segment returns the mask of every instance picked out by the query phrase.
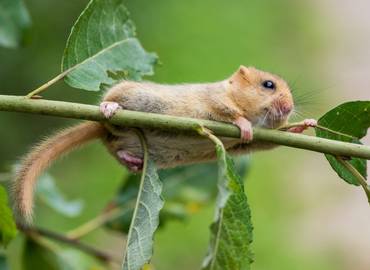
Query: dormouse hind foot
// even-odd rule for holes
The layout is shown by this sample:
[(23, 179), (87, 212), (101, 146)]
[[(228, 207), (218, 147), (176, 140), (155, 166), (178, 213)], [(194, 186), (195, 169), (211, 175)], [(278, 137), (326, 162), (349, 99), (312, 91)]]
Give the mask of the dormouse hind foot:
[(316, 127), (317, 125), (317, 120), (313, 119), (305, 119), (302, 123), (302, 125), (294, 127), (288, 129), (288, 132), (297, 133), (301, 133), (310, 127)]
[(118, 103), (114, 102), (102, 102), (100, 105), (100, 110), (107, 119), (110, 119), (115, 114), (117, 110), (122, 109), (122, 108)]
[(253, 130), (252, 125), (250, 121), (243, 117), (239, 117), (232, 123), (239, 127), (241, 135), (241, 139), (243, 143), (247, 143), (253, 140)]
[(128, 152), (124, 150), (118, 150), (117, 153), (117, 155), (123, 165), (125, 165), (130, 171), (134, 172), (138, 172), (142, 170), (143, 166), (143, 159), (134, 156)]

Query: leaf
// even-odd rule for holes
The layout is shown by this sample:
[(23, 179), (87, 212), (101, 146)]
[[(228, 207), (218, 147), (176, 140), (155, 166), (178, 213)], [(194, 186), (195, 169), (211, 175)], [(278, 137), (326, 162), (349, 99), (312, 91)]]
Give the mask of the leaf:
[[(158, 228), (163, 228), (168, 221), (177, 220), (185, 220), (189, 215), (189, 208), (182, 204), (170, 203), (167, 202), (163, 208), (160, 213), (160, 218), (159, 216), (160, 222)], [(124, 208), (121, 212), (119, 216), (111, 220), (105, 224), (106, 227), (112, 230), (118, 231), (122, 233), (127, 234), (129, 230), (134, 210), (134, 207), (127, 207), (129, 208)]]
[(159, 224), (159, 213), (162, 208), (164, 203), (161, 197), (162, 185), (153, 162), (148, 157), (147, 149), (145, 139), (141, 137), (141, 141), (144, 149), (144, 166), (141, 178), (139, 191), (130, 227), (127, 238), (126, 253), (123, 262), (122, 270), (139, 270), (150, 261), (153, 251), (153, 236)]
[(45, 203), (53, 209), (62, 214), (69, 217), (75, 217), (81, 214), (83, 209), (84, 205), (82, 200), (67, 201), (61, 191), (56, 187), (54, 179), (48, 174), (44, 174), (38, 182), (37, 187), (37, 196)]
[[(198, 211), (205, 205), (211, 202), (216, 196), (216, 190), (214, 182), (217, 177), (217, 163), (207, 163), (205, 164), (197, 164), (163, 170), (159, 171), (159, 176), (163, 183), (163, 188), (162, 195), (165, 199), (166, 203), (160, 213), (160, 223), (159, 228), (163, 228), (167, 222), (174, 220), (185, 220)], [(123, 209), (121, 215), (106, 224), (108, 228), (122, 232), (127, 234), (130, 224), (134, 207), (133, 201), (138, 193), (140, 183), (140, 179), (139, 175), (129, 174), (127, 178), (114, 199), (110, 205), (117, 206)], [(248, 167), (248, 157), (245, 156), (236, 158), (236, 167), (239, 174), (245, 175)]]
[(12, 212), (8, 206), (8, 201), (7, 194), (4, 188), (0, 185), (0, 244), (7, 246), (8, 243), (16, 236), (17, 232), (17, 230), (15, 222), (13, 218)]
[(0, 254), (0, 270), (8, 270), (9, 268), (7, 262), (7, 260), (4, 254)]
[(71, 86), (77, 88), (94, 91), (99, 91), (101, 86), (111, 85), (122, 79), (128, 79), (139, 80), (144, 75), (153, 75), (153, 65), (157, 62), (157, 55), (145, 51), (136, 37), (135, 27), (129, 16), (129, 12), (124, 5), (122, 0), (92, 0), (82, 13), (73, 27), (66, 46), (62, 61), (62, 71), (68, 73), (64, 80)]
[[(108, 208), (117, 207), (121, 209), (120, 215), (108, 221), (105, 225), (107, 228), (127, 234), (129, 230), (135, 206), (133, 203), (135, 198), (138, 193), (140, 184), (140, 179), (138, 179), (137, 175), (130, 175), (128, 179), (120, 190), (120, 191), (116, 198), (110, 203)], [(189, 205), (198, 205), (196, 204), (190, 204), (179, 202), (171, 201), (167, 201), (159, 215), (160, 222), (158, 228), (163, 228), (168, 221), (175, 220), (185, 220), (189, 215), (191, 211)]]
[[(370, 101), (355, 101), (345, 103), (333, 109), (320, 118), (318, 122), (320, 126), (322, 126), (341, 134), (334, 134), (328, 131), (316, 128), (316, 136), (341, 141), (361, 144), (360, 139), (365, 136), (370, 125)], [(341, 164), (337, 161), (335, 157), (331, 155), (325, 155), (330, 164), (340, 177), (350, 184), (359, 185), (356, 177)], [(366, 160), (357, 158), (351, 158), (350, 162), (366, 179), (367, 175), (367, 164)]]
[(31, 21), (27, 10), (22, 0), (0, 0), (0, 45), (5, 47), (12, 48), (18, 47), (22, 43), (24, 35), (26, 31), (30, 26)]
[(239, 270), (250, 269), (250, 265), (253, 261), (250, 246), (252, 242), (252, 233), (253, 229), (250, 210), (244, 190), (244, 184), (240, 177), (236, 174), (234, 165), (232, 160), (227, 154), (221, 142), (217, 139), (216, 149), (219, 162), (219, 180), (218, 184), (219, 192), (218, 196), (215, 222), (211, 226), (211, 239), (208, 254), (203, 263), (203, 269), (212, 270)]

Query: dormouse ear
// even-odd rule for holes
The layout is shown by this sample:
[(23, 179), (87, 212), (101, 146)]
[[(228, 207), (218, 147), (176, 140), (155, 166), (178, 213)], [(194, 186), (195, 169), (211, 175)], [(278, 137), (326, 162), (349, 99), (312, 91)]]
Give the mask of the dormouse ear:
[(249, 83), (249, 78), (248, 80), (249, 74), (249, 69), (246, 67), (242, 65), (241, 65), (237, 71), (233, 74), (229, 81), (230, 84), (236, 83), (240, 85), (240, 84), (244, 84)]
[(248, 68), (242, 65), (238, 68), (240, 69), (238, 70), (241, 76), (245, 77), (248, 76)]

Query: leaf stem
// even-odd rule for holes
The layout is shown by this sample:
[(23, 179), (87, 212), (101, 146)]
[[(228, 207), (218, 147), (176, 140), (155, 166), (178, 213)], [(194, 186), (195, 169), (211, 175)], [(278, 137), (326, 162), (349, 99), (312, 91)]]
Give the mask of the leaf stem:
[(18, 229), (28, 235), (32, 236), (37, 235), (45, 237), (71, 246), (93, 256), (103, 262), (110, 263), (108, 262), (120, 263), (120, 259), (112, 256), (102, 251), (98, 250), (93, 247), (80, 242), (78, 240), (72, 239), (61, 234), (55, 232), (40, 228), (34, 227), (28, 227), (18, 223)]
[[(111, 119), (107, 120), (100, 112), (98, 106), (89, 105), (59, 101), (28, 99), (24, 97), (0, 95), (0, 111), (25, 112), (25, 113), (46, 115), (78, 119), (106, 122), (116, 125), (121, 126), (141, 128), (153, 128), (167, 130), (171, 132), (187, 132), (193, 133), (197, 127), (202, 126), (212, 131), (212, 133), (218, 136), (240, 138), (240, 132), (239, 128), (231, 124), (199, 119), (181, 117), (133, 111), (123, 110), (118, 111)], [(268, 129), (254, 128), (254, 139), (257, 141), (263, 141), (276, 144), (334, 155), (335, 156), (343, 156), (356, 157), (370, 160), (370, 147), (362, 145), (298, 134)]]
[(124, 269), (126, 258), (127, 260), (127, 255), (130, 249), (129, 248), (130, 240), (132, 236), (132, 232), (134, 231), (134, 224), (137, 218), (140, 201), (141, 195), (143, 190), (145, 178), (146, 173), (148, 164), (148, 149), (145, 137), (141, 130), (137, 129), (135, 129), (135, 133), (136, 133), (140, 141), (143, 151), (144, 156), (143, 159), (143, 166), (142, 170), (141, 175), (139, 190), (136, 201), (133, 214), (132, 217), (127, 237), (126, 247), (124, 256), (122, 262), (122, 269)]
[(351, 140), (355, 139), (359, 139), (355, 137), (347, 134), (332, 130), (326, 127), (319, 125), (316, 126), (317, 129), (322, 129), (320, 130), (326, 131), (333, 134), (346, 137), (351, 139)]
[(58, 75), (49, 81), (40, 86), (26, 95), (27, 98), (31, 98), (39, 94), (44, 91), (52, 85), (54, 84), (65, 77), (71, 70), (72, 69), (68, 69)]
[[(212, 141), (218, 148), (222, 149), (221, 154), (222, 152), (222, 156), (218, 158), (226, 163), (226, 151), (222, 142), (219, 138), (214, 135), (213, 135), (211, 131), (203, 127), (198, 127), (197, 130), (200, 135), (206, 137)], [(212, 256), (210, 257), (211, 259), (209, 269), (212, 270), (214, 269), (217, 257), (216, 254), (218, 253), (220, 242), (220, 237), (222, 230), (221, 231), (222, 226), (222, 222), (218, 222), (217, 227), (217, 233), (215, 237), (215, 243)], [(218, 209), (218, 217), (221, 221), (222, 220), (224, 215), (224, 206), (223, 206)], [(222, 185), (221, 181), (218, 185)]]
[(349, 171), (355, 176), (358, 182), (362, 187), (365, 192), (366, 195), (369, 203), (370, 205), (370, 186), (368, 185), (366, 180), (351, 163), (347, 161), (342, 158), (337, 156), (336, 158), (339, 163), (341, 164)]
[(202, 126), (200, 126), (194, 129), (199, 133), (199, 135), (206, 137), (212, 141), (215, 145), (219, 147), (224, 151), (221, 152), (225, 153), (225, 149), (223, 144), (221, 140), (216, 136), (212, 134), (212, 131)]

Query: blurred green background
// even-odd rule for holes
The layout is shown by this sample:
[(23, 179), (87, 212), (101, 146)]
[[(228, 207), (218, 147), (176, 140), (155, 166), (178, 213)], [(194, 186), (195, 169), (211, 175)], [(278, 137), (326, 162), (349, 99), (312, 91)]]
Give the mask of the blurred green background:
[[(300, 109), (304, 117), (317, 117), (347, 97), (354, 100), (361, 97), (370, 98), (369, 92), (353, 90), (350, 95), (340, 86), (351, 85), (351, 77), (341, 76), (347, 71), (343, 69), (339, 81), (332, 70), (340, 70), (338, 58), (341, 51), (356, 50), (356, 44), (339, 45), (339, 52), (334, 52), (341, 35), (335, 25), (335, 11), (330, 11), (330, 0), (325, 6), (318, 1), (270, 0), (203, 0), (173, 1), (126, 0), (127, 5), (137, 26), (139, 39), (147, 50), (157, 52), (162, 64), (156, 68), (156, 76), (146, 79), (168, 83), (216, 81), (226, 78), (242, 64), (253, 66), (279, 74), (289, 82), (298, 97), (305, 93), (306, 105)], [(368, 211), (364, 197), (360, 191), (341, 182), (331, 170), (322, 155), (282, 147), (273, 151), (253, 154), (246, 184), (255, 228), (253, 248), (255, 253), (254, 269), (321, 269), (369, 269), (370, 262), (366, 255), (369, 249), (370, 236)], [(27, 0), (26, 4), (34, 21), (28, 46), (18, 50), (0, 49), (0, 68), (1, 94), (24, 94), (56, 75), (60, 69), (61, 56), (71, 27), (88, 1)], [(60, 231), (69, 230), (98, 214), (115, 194), (125, 172), (98, 142), (71, 154), (49, 170), (57, 180), (58, 185), (71, 199), (82, 198), (87, 206), (80, 218), (69, 219), (58, 215), (40, 202), (37, 203), (35, 221), (38, 225)], [(209, 238), (208, 226), (213, 219), (213, 204), (200, 209), (185, 222), (173, 221), (157, 233), (154, 260), (155, 269), (166, 270), (198, 269), (206, 252)], [(36, 142), (56, 129), (69, 125), (76, 121), (49, 117), (1, 112), (0, 153), (0, 169), (5, 172)], [(90, 103), (97, 103), (102, 94), (72, 89), (60, 82), (45, 93), (45, 98)], [(117, 254), (122, 254), (123, 240), (118, 234), (101, 231), (85, 239)], [(16, 247), (11, 247), (13, 269), (17, 269), (19, 261), (15, 254)]]

